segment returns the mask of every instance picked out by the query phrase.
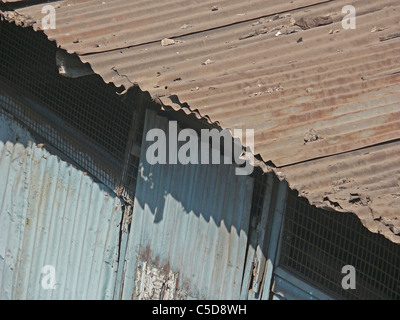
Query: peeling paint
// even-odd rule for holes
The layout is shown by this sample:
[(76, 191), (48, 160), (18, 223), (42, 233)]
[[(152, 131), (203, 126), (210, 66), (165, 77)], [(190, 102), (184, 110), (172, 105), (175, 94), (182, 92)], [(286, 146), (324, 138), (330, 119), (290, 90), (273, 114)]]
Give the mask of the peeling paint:
[(151, 263), (144, 261), (142, 265), (138, 267), (136, 271), (135, 288), (132, 298), (134, 300), (179, 300), (183, 299), (181, 292), (177, 287), (179, 275), (179, 272), (173, 272), (170, 270), (166, 273), (164, 269), (158, 267)]

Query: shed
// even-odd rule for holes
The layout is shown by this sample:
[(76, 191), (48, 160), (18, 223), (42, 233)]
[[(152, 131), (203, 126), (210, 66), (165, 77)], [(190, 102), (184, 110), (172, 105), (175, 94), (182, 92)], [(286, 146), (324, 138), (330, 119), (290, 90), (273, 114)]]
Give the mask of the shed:
[[(48, 297), (37, 279), (43, 265), (55, 265), (55, 270), (79, 283), (76, 272), (59, 268), (61, 244), (75, 239), (85, 245), (75, 262), (83, 277), (91, 271), (89, 264), (108, 279), (95, 291), (87, 281), (83, 290), (76, 286), (55, 295), (59, 298), (172, 299), (398, 299), (400, 294), (400, 223), (399, 219), (400, 199), (400, 108), (399, 5), (394, 1), (354, 1), (356, 28), (344, 28), (343, 21), (347, 16), (345, 1), (300, 0), (282, 4), (271, 1), (220, 1), (217, 7), (211, 2), (169, 0), (164, 2), (116, 0), (110, 1), (83, 0), (75, 1), (62, 0), (50, 2), (1, 1), (0, 48), (0, 93), (2, 128), (21, 126), (31, 142), (19, 145), (16, 136), (5, 138), (0, 169), (14, 174), (0, 175), (0, 185), (4, 190), (0, 211), (5, 230), (21, 228), (35, 212), (36, 233), (44, 230), (50, 237), (18, 238), (0, 236), (0, 274), (7, 287), (0, 288), (0, 298)], [(181, 130), (228, 129), (235, 139), (235, 129), (254, 129), (254, 145), (251, 149), (248, 141), (239, 139), (246, 153), (254, 156), (254, 172), (247, 176), (235, 176), (235, 164), (210, 165), (198, 164), (151, 164), (145, 154), (149, 147), (146, 133), (155, 128), (166, 132), (170, 121), (177, 121)], [(58, 184), (69, 187), (72, 172), (88, 181), (77, 197), (83, 197), (94, 211), (78, 206), (74, 211), (54, 209), (53, 201), (65, 195), (57, 188), (49, 194), (37, 191), (53, 211), (26, 190), (45, 190), (29, 173), (30, 154), (39, 155), (35, 163)], [(105, 233), (102, 241), (90, 245), (91, 227), (74, 228), (77, 239), (63, 232), (58, 249), (51, 245), (63, 226), (54, 222), (55, 216), (65, 220), (67, 212), (76, 215), (71, 225), (80, 226), (87, 215)], [(342, 284), (344, 266), (353, 266), (356, 272), (357, 289), (345, 289)], [(56, 28), (43, 28), (44, 4), (54, 8)], [(34, 243), (40, 248), (51, 248), (35, 259), (23, 253)], [(117, 215), (103, 209), (97, 199), (109, 194), (104, 204), (113, 203)], [(119, 221), (111, 233), (100, 227), (106, 221)], [(21, 165), (12, 171), (9, 163), (10, 151)], [(25, 217), (10, 209), (20, 205), (26, 202)], [(27, 276), (25, 282), (18, 282), (18, 273)], [(105, 251), (108, 257), (98, 258), (95, 253)], [(75, 249), (63, 248), (74, 256)], [(57, 206), (66, 207), (57, 200)]]

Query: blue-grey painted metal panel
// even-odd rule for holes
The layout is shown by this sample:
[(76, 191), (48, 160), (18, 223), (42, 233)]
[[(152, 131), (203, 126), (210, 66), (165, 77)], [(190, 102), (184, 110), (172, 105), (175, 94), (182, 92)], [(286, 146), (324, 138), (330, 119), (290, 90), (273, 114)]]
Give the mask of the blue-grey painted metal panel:
[[(0, 299), (113, 299), (118, 266), (119, 236), (122, 208), (120, 201), (104, 186), (95, 182), (86, 174), (34, 144), (29, 143), (25, 145), (18, 143), (0, 141)], [(42, 268), (46, 265), (54, 266), (56, 288), (47, 290), (42, 286), (50, 273), (42, 273)]]
[[(147, 142), (144, 137), (129, 240), (126, 257), (126, 263), (122, 298), (127, 299), (221, 299), (239, 299), (244, 267), (253, 185), (253, 178), (246, 176), (236, 176), (234, 165), (179, 164), (151, 165), (146, 161), (146, 149), (154, 142)], [(168, 122), (166, 118), (159, 117), (152, 111), (147, 111), (144, 134), (153, 128), (159, 128), (167, 132)], [(150, 286), (153, 292), (147, 291)]]

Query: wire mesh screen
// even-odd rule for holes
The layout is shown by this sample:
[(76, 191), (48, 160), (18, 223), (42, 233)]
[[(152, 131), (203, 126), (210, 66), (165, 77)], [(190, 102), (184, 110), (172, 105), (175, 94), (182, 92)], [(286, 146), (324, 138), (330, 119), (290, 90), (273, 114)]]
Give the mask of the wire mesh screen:
[(129, 194), (134, 194), (136, 187), (140, 159), (137, 156), (131, 155), (129, 159), (128, 166), (128, 173), (125, 186)]
[[(28, 28), (17, 27), (12, 23), (0, 22), (0, 78), (10, 84), (16, 93), (11, 98), (10, 91), (3, 85), (0, 89), (3, 96), (3, 106), (34, 131), (44, 138), (83, 168), (108, 185), (113, 187), (121, 183), (124, 159), (129, 154), (128, 137), (134, 123), (141, 123), (134, 117), (144, 117), (144, 112), (138, 112), (139, 108), (135, 104), (135, 94), (131, 91), (122, 97), (116, 94), (117, 88), (111, 84), (105, 84), (101, 77), (95, 74), (79, 78), (67, 78), (60, 75), (56, 63), (56, 44), (48, 40), (44, 34)], [(78, 140), (74, 131), (85, 137), (85, 141)], [(141, 133), (135, 132), (135, 144), (140, 138)], [(67, 126), (73, 130), (65, 130)], [(43, 110), (42, 115), (37, 112)], [(44, 120), (48, 113), (48, 118)], [(61, 126), (61, 121), (65, 126)]]
[[(258, 222), (262, 213), (264, 202), (265, 195), (267, 184), (267, 175), (262, 172), (259, 168), (257, 168), (254, 173), (254, 187), (253, 194), (251, 211), (252, 217), (252, 221)], [(252, 227), (256, 228), (256, 224)]]
[[(329, 212), (309, 205), (305, 199), (298, 198), (296, 192), (290, 191), (287, 200), (280, 260), (279, 265), (296, 274), (301, 278), (339, 299), (400, 299), (400, 247), (380, 235), (369, 232), (361, 223), (357, 217), (349, 213)], [(344, 265), (350, 265), (354, 267), (356, 272), (355, 283), (356, 289), (342, 289), (342, 279), (347, 275), (341, 271)]]

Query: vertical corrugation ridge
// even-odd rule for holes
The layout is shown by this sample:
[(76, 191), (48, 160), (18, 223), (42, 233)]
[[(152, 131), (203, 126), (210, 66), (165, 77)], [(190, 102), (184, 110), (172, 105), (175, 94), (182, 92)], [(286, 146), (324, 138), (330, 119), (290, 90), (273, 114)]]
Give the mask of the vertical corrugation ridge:
[[(226, 294), (227, 299), (234, 299), (235, 277), (235, 270), (239, 248), (239, 237), (235, 236), (240, 232), (240, 224), (241, 216), (240, 212), (237, 207), (233, 208), (232, 219), (229, 236), (230, 237), (228, 250), (229, 254), (227, 263), (227, 267), (225, 276), (225, 280), (228, 286), (224, 288), (227, 291)], [(235, 195), (240, 194), (237, 190), (243, 187), (239, 184), (235, 184)]]
[[(225, 278), (224, 276), (227, 265), (228, 264), (223, 262), (226, 261), (227, 255), (227, 251), (224, 245), (224, 240), (225, 236), (228, 232), (227, 225), (229, 225), (228, 220), (231, 215), (233, 203), (230, 200), (229, 193), (232, 191), (227, 187), (224, 192), (224, 198), (222, 203), (222, 207), (227, 215), (224, 219), (221, 219), (220, 224), (218, 228), (219, 232), (217, 232), (216, 251), (218, 252), (215, 257), (214, 263), (222, 266), (219, 268), (214, 268), (210, 280), (210, 290), (212, 290), (211, 298), (216, 299), (225, 295), (220, 284), (220, 280)], [(228, 185), (233, 185), (235, 177), (233, 176), (232, 172), (228, 170), (226, 179), (224, 183)]]
[[(208, 223), (209, 225), (208, 229), (212, 231), (207, 233), (206, 248), (204, 259), (204, 265), (212, 265), (218, 254), (217, 249), (217, 243), (218, 231), (219, 227), (218, 224), (220, 224), (223, 217), (224, 205), (226, 197), (226, 193), (228, 189), (223, 192), (221, 199), (213, 198), (213, 202), (211, 206), (216, 209), (213, 210), (217, 213), (215, 216), (211, 216)], [(212, 298), (212, 291), (211, 289), (213, 285), (212, 280), (212, 272), (208, 272), (206, 268), (202, 268), (199, 278), (199, 284), (204, 283), (207, 290), (204, 295), (208, 297)], [(224, 185), (230, 173), (229, 169), (231, 168), (224, 166), (219, 166), (218, 168), (219, 170), (216, 179), (215, 186), (219, 187)]]
[[(121, 261), (118, 261), (119, 246), (125, 245), (119, 242), (119, 236), (121, 217), (124, 213), (122, 210), (122, 205), (118, 198), (113, 198), (113, 201), (110, 200), (111, 196), (108, 192), (105, 196), (108, 199), (107, 206), (102, 208), (101, 212), (105, 222), (101, 225), (108, 231), (106, 232), (97, 233), (97, 237), (96, 242), (100, 237), (103, 241), (99, 241), (97, 245), (98, 257), (101, 261), (111, 267), (111, 277), (109, 277), (110, 272), (106, 272), (106, 268), (101, 268), (99, 274), (100, 281), (95, 277), (92, 278), (92, 283), (97, 284), (97, 299), (104, 299), (109, 300), (114, 298), (114, 290), (116, 285), (118, 268)], [(109, 215), (110, 209), (113, 214)], [(106, 261), (101, 260), (104, 256)], [(123, 260), (121, 265), (124, 266)], [(106, 254), (109, 250), (109, 255)], [(97, 268), (100, 265), (96, 264)], [(101, 245), (105, 243), (104, 247)], [(101, 284), (103, 288), (100, 288)]]
[[(0, 284), (1, 292), (0, 299), (10, 299), (13, 295), (11, 284), (6, 280), (12, 278), (9, 276), (9, 268), (7, 263), (9, 259), (7, 250), (9, 242), (10, 228), (10, 224), (13, 222), (7, 217), (12, 215), (7, 211), (6, 213), (5, 209), (7, 205), (6, 200), (7, 191), (10, 185), (6, 183), (0, 185), (0, 190), (3, 194), (2, 199), (1, 213), (0, 218), (4, 219), (7, 224), (7, 228), (4, 226), (6, 234), (2, 232), (0, 236), (0, 241), (2, 237), (3, 239), (0, 243), (3, 242), (4, 244), (4, 249), (0, 253), (2, 256), (2, 275)], [(5, 173), (6, 180), (4, 181), (8, 181), (10, 173), (11, 167), (10, 163), (11, 155), (11, 144), (9, 143), (4, 144), (4, 143), (0, 141), (1, 150), (0, 169), (1, 177)], [(2, 236), (3, 234), (7, 235), (4, 238)]]
[[(88, 233), (91, 233), (90, 241), (91, 253), (91, 258), (88, 260), (86, 277), (83, 277), (83, 287), (85, 287), (85, 294), (84, 299), (90, 299), (92, 294), (91, 289), (93, 287), (93, 294), (98, 291), (99, 281), (93, 281), (99, 274), (99, 270), (97, 270), (97, 262), (100, 257), (98, 257), (98, 246), (104, 244), (103, 251), (106, 250), (105, 241), (101, 241), (104, 239), (99, 239), (101, 235), (108, 235), (109, 228), (106, 233), (102, 232), (100, 222), (102, 218), (106, 218), (103, 214), (105, 203), (102, 201), (105, 195), (101, 189), (99, 192), (95, 192), (94, 198), (92, 198), (91, 202), (94, 208), (92, 215), (92, 219), (90, 223), (91, 227), (89, 228)], [(99, 216), (96, 220), (96, 215), (97, 213)], [(110, 210), (113, 210), (113, 208), (106, 208)], [(95, 184), (92, 185), (97, 188)]]
[[(186, 260), (185, 253), (188, 249), (187, 250), (188, 241), (186, 240), (188, 236), (190, 219), (192, 215), (191, 212), (186, 212), (185, 210), (185, 214), (179, 218), (177, 213), (176, 222), (176, 227), (173, 233), (174, 237), (170, 245), (171, 264), (171, 268), (177, 269), (181, 266), (185, 264)], [(184, 175), (181, 184), (174, 184), (179, 186), (179, 194), (181, 194), (183, 198), (188, 199), (188, 205), (191, 206), (193, 199), (194, 190), (192, 186), (193, 178), (190, 173), (194, 171), (196, 174), (197, 167), (193, 170), (189, 170), (189, 168), (185, 166)], [(183, 239), (183, 246), (182, 250), (179, 250), (179, 244), (182, 244)], [(181, 204), (178, 209), (184, 209)]]
[[(196, 215), (197, 219), (196, 218), (197, 222), (195, 234), (196, 236), (194, 240), (195, 247), (193, 251), (194, 256), (192, 260), (191, 269), (191, 279), (192, 285), (199, 289), (199, 299), (203, 299), (203, 293), (199, 285), (199, 278), (202, 268), (205, 267), (203, 259), (204, 255), (205, 245), (206, 236), (208, 231), (209, 225), (208, 221), (210, 212), (207, 209), (207, 202), (213, 200), (208, 197), (208, 194), (213, 186), (213, 181), (215, 177), (212, 176), (212, 171), (207, 167), (200, 165), (201, 177), (198, 182), (197, 189), (198, 189), (196, 193), (200, 195), (198, 204), (194, 207), (199, 211)], [(203, 188), (201, 187), (207, 185), (207, 188)]]
[[(192, 247), (193, 241), (189, 238), (194, 235), (192, 233), (193, 228), (193, 224), (195, 221), (195, 214), (192, 210), (188, 210), (182, 207), (182, 209), (185, 213), (184, 218), (186, 221), (186, 225), (181, 226), (184, 228), (182, 232), (183, 236), (183, 246), (181, 250), (178, 249), (178, 245), (181, 243), (178, 239), (176, 250), (180, 251), (180, 258), (179, 261), (181, 266), (185, 265), (190, 260), (190, 256), (193, 251)], [(184, 196), (187, 200), (187, 203), (190, 208), (192, 207), (196, 197), (196, 191), (192, 184), (200, 169), (200, 166), (196, 166), (191, 170), (186, 170), (188, 178), (190, 181), (189, 185), (192, 187), (184, 189), (187, 190), (187, 193), (181, 193), (183, 198)], [(186, 279), (180, 279), (180, 282), (184, 281), (183, 286), (185, 290), (190, 285), (186, 281)], [(174, 268), (178, 268), (180, 266), (173, 266)], [(182, 217), (178, 220), (182, 222)], [(184, 274), (183, 270), (180, 274)], [(182, 188), (184, 185), (182, 183)]]
[(27, 224), (34, 226), (33, 232), (29, 232), (26, 227), (26, 231), (24, 234), (24, 238), (23, 249), (21, 253), (21, 272), (19, 276), (22, 281), (21, 289), (24, 290), (16, 299), (34, 299), (34, 296), (30, 293), (32, 289), (36, 284), (38, 275), (33, 275), (32, 271), (35, 267), (33, 261), (37, 262), (36, 253), (39, 250), (36, 244), (37, 239), (40, 239), (40, 234), (39, 226), (41, 218), (40, 213), (43, 201), (44, 189), (48, 186), (43, 182), (46, 172), (47, 162), (40, 161), (41, 155), (38, 155), (38, 149), (33, 149), (32, 156), (32, 169), (30, 179), (38, 184), (34, 185), (40, 190), (34, 190), (35, 194), (34, 195), (30, 194), (29, 201), (29, 208), (33, 202), (34, 209), (28, 211), (27, 218), (28, 219)]
[[(78, 208), (77, 212), (81, 212), (85, 217), (81, 223), (76, 223), (77, 229), (75, 229), (75, 246), (73, 247), (75, 252), (76, 262), (73, 268), (71, 284), (71, 292), (75, 292), (77, 294), (76, 299), (83, 299), (82, 294), (78, 289), (78, 280), (83, 257), (83, 244), (85, 239), (86, 234), (85, 230), (88, 222), (88, 215), (90, 208), (90, 199), (93, 194), (93, 187), (90, 182), (87, 178), (87, 176), (82, 176), (81, 188), (82, 191), (79, 193), (78, 204)], [(81, 194), (86, 193), (89, 189), (89, 198), (83, 198)], [(83, 233), (83, 240), (78, 236), (82, 236)], [(77, 243), (82, 241), (83, 243)]]
[[(240, 296), (241, 280), (242, 276), (242, 272), (237, 272), (244, 266), (245, 258), (243, 254), (243, 249), (245, 250), (247, 243), (247, 237), (244, 236), (242, 230), (243, 222), (249, 220), (244, 217), (245, 212), (243, 211), (243, 203), (239, 202), (242, 206), (238, 206), (236, 210), (238, 211), (236, 226), (238, 235), (237, 240), (238, 244), (236, 247), (236, 255), (235, 253), (236, 258), (233, 262), (232, 271), (233, 274), (232, 279), (232, 294), (231, 299), (238, 299)], [(246, 187), (246, 182), (242, 183), (238, 183), (236, 184), (240, 191), (238, 192), (239, 198), (243, 194)]]
[[(74, 196), (76, 197), (74, 205), (76, 209), (72, 211), (74, 216), (72, 221), (76, 221), (76, 217), (79, 211), (79, 194), (81, 193), (82, 185), (82, 180), (83, 180), (81, 175), (77, 173), (79, 177), (78, 182), (78, 187)], [(68, 243), (68, 256), (71, 257), (73, 252), (74, 238), (73, 236), (75, 231), (76, 225), (74, 222), (72, 225), (71, 223), (70, 237), (67, 239), (70, 239), (70, 243)], [(71, 289), (69, 285), (64, 287), (64, 291), (63, 296), (67, 298), (71, 296), (71, 292), (72, 288)], [(66, 278), (68, 276), (66, 275), (73, 273), (71, 266), (71, 260), (73, 259), (69, 259), (67, 263), (67, 267), (65, 276)], [(65, 278), (65, 282), (67, 279)], [(69, 284), (71, 283), (69, 280)]]
[[(68, 196), (70, 188), (70, 184), (72, 183), (71, 178), (71, 169), (70, 165), (68, 165), (65, 170), (67, 177), (67, 182), (65, 186), (64, 193), (64, 197), (63, 201), (60, 201), (60, 206), (63, 204), (62, 208), (60, 207), (60, 215), (59, 217), (62, 222), (62, 223), (58, 222), (59, 228), (59, 233), (57, 249), (54, 258), (55, 266), (58, 266), (60, 262), (60, 255), (64, 254), (63, 253), (62, 251), (63, 237), (63, 231), (65, 227), (65, 218), (67, 210), (68, 202)], [(52, 289), (50, 298), (52, 299), (56, 299), (57, 297), (57, 291), (53, 290)], [(57, 283), (56, 286), (61, 289), (61, 283)], [(60, 276), (58, 273), (58, 280)]]
[[(26, 157), (24, 176), (25, 180), (24, 183), (24, 187), (25, 191), (23, 197), (23, 221), (21, 221), (21, 229), (18, 238), (18, 248), (17, 255), (18, 257), (22, 256), (23, 251), (24, 239), (25, 231), (28, 227), (30, 223), (28, 216), (28, 210), (30, 202), (31, 185), (29, 182), (31, 178), (32, 174), (33, 160), (33, 149), (29, 147), (26, 151), (27, 159)], [(19, 276), (18, 278), (19, 273), (15, 272), (14, 278), (14, 282), (19, 285)], [(20, 270), (22, 263), (21, 259), (18, 259), (18, 262), (16, 270)], [(13, 298), (17, 295), (18, 286), (15, 292), (13, 292)]]
[[(78, 206), (77, 195), (79, 195), (81, 187), (81, 176), (78, 171), (71, 170), (70, 175), (71, 182), (68, 189), (67, 193), (69, 200), (66, 204), (66, 208), (65, 213), (64, 220), (67, 220), (67, 223), (64, 223), (63, 226), (61, 238), (70, 240), (68, 241), (62, 241), (58, 257), (57, 264), (58, 265), (63, 262), (64, 253), (66, 250), (69, 257), (71, 255), (72, 241), (72, 236), (74, 229), (75, 224), (70, 222), (75, 221), (75, 216), (77, 213)], [(62, 289), (62, 294), (57, 296), (59, 298), (66, 297), (69, 291), (69, 286), (67, 286), (67, 278), (70, 270), (69, 265), (69, 259), (67, 260), (65, 269), (62, 269), (61, 285), (60, 292)]]
[[(57, 267), (51, 261), (47, 260), (47, 253), (50, 247), (54, 244), (54, 240), (52, 236), (52, 226), (54, 219), (55, 212), (54, 207), (56, 200), (56, 198), (59, 193), (57, 186), (58, 186), (58, 180), (60, 176), (60, 167), (57, 158), (51, 156), (42, 149), (41, 148), (40, 153), (42, 158), (46, 160), (47, 167), (46, 170), (46, 183), (48, 192), (39, 196), (45, 197), (45, 206), (40, 214), (43, 218), (43, 231), (39, 233), (43, 236), (42, 242), (37, 246), (44, 249), (40, 250), (40, 254), (37, 258), (37, 261), (35, 265), (38, 268), (34, 274), (35, 275), (41, 273), (41, 268), (45, 265), (53, 265), (57, 271)], [(35, 297), (41, 297), (41, 291), (51, 291), (49, 290), (42, 290), (43, 288), (36, 286)]]
[[(220, 279), (226, 279), (226, 275), (228, 274), (229, 270), (230, 260), (229, 262), (230, 256), (229, 252), (231, 244), (231, 231), (232, 226), (233, 218), (235, 211), (233, 207), (233, 202), (229, 202), (225, 210), (229, 213), (221, 222), (225, 223), (226, 232), (223, 233), (222, 245), (224, 254), (224, 256), (222, 259), (222, 270), (221, 275), (222, 275)], [(226, 282), (228, 283), (228, 287), (220, 286), (216, 288), (217, 297), (225, 297), (228, 299), (230, 290), (229, 286), (230, 282)], [(235, 185), (234, 183), (235, 179), (233, 175), (229, 175), (229, 179), (233, 181), (228, 185)], [(228, 243), (228, 248), (226, 248), (226, 243)]]
[[(47, 239), (41, 247), (44, 247), (45, 249), (41, 256), (38, 260), (37, 266), (54, 265), (57, 271), (57, 267), (54, 263), (51, 258), (51, 252), (57, 242), (56, 234), (59, 234), (53, 229), (57, 228), (57, 216), (53, 216), (58, 214), (58, 210), (55, 210), (59, 202), (57, 199), (60, 195), (59, 186), (61, 178), (61, 166), (54, 163), (58, 161), (52, 157), (49, 158), (50, 155), (42, 150), (41, 152), (43, 158), (47, 158), (48, 163), (49, 163), (52, 170), (50, 177), (50, 183), (48, 184), (51, 188), (48, 195), (45, 215), (48, 221), (45, 229), (48, 229), (47, 235)], [(48, 299), (51, 295), (51, 290), (42, 290), (38, 287), (38, 292), (34, 295), (42, 299)]]
[[(62, 197), (60, 185), (61, 171), (61, 165), (54, 165), (54, 159), (52, 158), (47, 160), (51, 165), (53, 172), (51, 175), (51, 179), (50, 186), (52, 185), (51, 192), (49, 192), (47, 209), (45, 213), (46, 213), (48, 224), (46, 229), (48, 229), (48, 236), (46, 242), (42, 245), (45, 249), (43, 255), (43, 259), (39, 260), (38, 266), (43, 265), (53, 265), (57, 271), (57, 267), (53, 258), (53, 253), (57, 243), (58, 239), (57, 225), (58, 215), (59, 210), (57, 210), (58, 204), (61, 202), (58, 200), (61, 195)], [(44, 290), (39, 288), (39, 293), (35, 295), (41, 299), (50, 299), (52, 290)], [(42, 157), (48, 158), (50, 155), (45, 152), (42, 152)]]
[(102, 191), (91, 181), (90, 184), (90, 188), (91, 190), (88, 205), (87, 213), (85, 230), (81, 248), (82, 248), (80, 260), (79, 275), (77, 279), (80, 286), (83, 289), (81, 299), (87, 299), (88, 289), (89, 283), (89, 279), (88, 275), (92, 274), (91, 266), (93, 262), (95, 250), (94, 244), (96, 236), (94, 233), (99, 228), (94, 228), (99, 221), (98, 216), (96, 219), (96, 214), (100, 214), (103, 203), (102, 199), (104, 195)]

